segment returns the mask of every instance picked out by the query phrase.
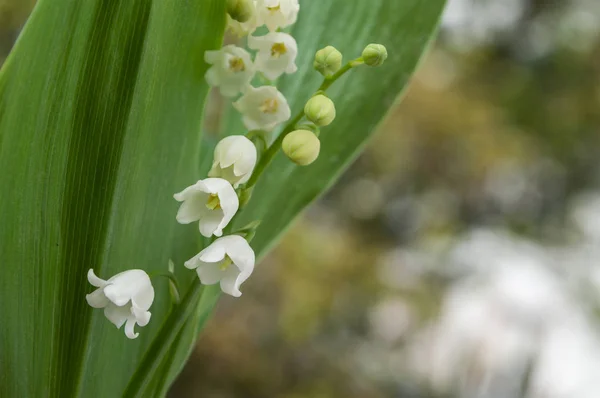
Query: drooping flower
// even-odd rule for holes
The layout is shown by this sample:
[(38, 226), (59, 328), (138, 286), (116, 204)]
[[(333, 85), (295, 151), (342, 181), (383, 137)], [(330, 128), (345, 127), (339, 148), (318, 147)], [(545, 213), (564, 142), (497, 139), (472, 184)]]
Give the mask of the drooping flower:
[(221, 94), (227, 97), (233, 97), (244, 91), (254, 76), (255, 74), (255, 68), (252, 62), (250, 54), (244, 49), (233, 45), (227, 45), (217, 51), (205, 51), (205, 61), (212, 65), (208, 70), (205, 76), (208, 84), (213, 87), (219, 87)]
[(95, 275), (93, 269), (89, 269), (87, 276), (89, 283), (98, 288), (86, 296), (87, 303), (94, 308), (104, 308), (104, 316), (118, 328), (125, 324), (125, 334), (130, 339), (134, 339), (140, 335), (133, 330), (136, 324), (142, 327), (148, 324), (152, 313), (148, 311), (154, 301), (154, 290), (149, 277), (145, 271), (137, 269), (127, 270), (116, 275), (107, 280), (101, 279)]
[(274, 32), (259, 37), (251, 36), (248, 37), (248, 46), (252, 49), (259, 51), (255, 59), (255, 65), (256, 69), (264, 74), (268, 79), (272, 80), (276, 79), (284, 73), (290, 74), (298, 71), (295, 62), (298, 52), (296, 40), (290, 35), (286, 33)]
[(174, 197), (177, 201), (182, 202), (176, 217), (178, 222), (182, 224), (188, 224), (199, 220), (199, 229), (201, 234), (206, 237), (214, 236), (222, 236), (223, 230), (231, 220), (238, 210), (239, 206), (239, 201), (235, 191), (231, 184), (227, 180), (220, 178), (209, 178), (199, 181), (195, 184), (174, 195)]
[(255, 262), (255, 255), (247, 240), (238, 235), (230, 235), (218, 239), (191, 259), (184, 264), (189, 269), (195, 269), (202, 284), (207, 285), (212, 285), (220, 282), (220, 286), (223, 292), (235, 297), (241, 296), (240, 285), (249, 278), (253, 271)]
[(249, 139), (244, 136), (238, 135), (223, 138), (217, 145), (214, 152), (214, 158), (212, 167), (208, 175), (210, 177), (222, 178), (230, 182), (234, 188), (248, 181), (251, 176), (257, 161), (257, 151), (255, 146)]
[(242, 113), (244, 124), (248, 130), (263, 130), (268, 132), (272, 130), (279, 124), (288, 120), (291, 115), (291, 111), (286, 99), (275, 87), (269, 86), (263, 86), (257, 88), (249, 87), (248, 91), (236, 102), (232, 104), (238, 111)]
[(279, 28), (284, 28), (296, 22), (299, 10), (299, 5), (298, 0), (257, 0), (257, 11), (259, 20), (266, 25), (271, 32), (275, 31)]

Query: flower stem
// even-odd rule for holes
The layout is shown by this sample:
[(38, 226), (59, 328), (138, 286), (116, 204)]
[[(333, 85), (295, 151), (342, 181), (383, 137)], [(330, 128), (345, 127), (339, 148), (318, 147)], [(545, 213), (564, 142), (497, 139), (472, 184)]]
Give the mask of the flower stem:
[(254, 186), (258, 180), (258, 179), (264, 170), (271, 162), (277, 153), (280, 147), (285, 136), (294, 130), (296, 124), (301, 120), (304, 115), (304, 111), (301, 111), (287, 125), (280, 135), (277, 138), (268, 148), (264, 153), (256, 167), (250, 179), (245, 187), (246, 189)]
[(175, 307), (166, 320), (144, 355), (141, 362), (129, 382), (123, 395), (124, 398), (140, 398), (144, 396), (145, 390), (150, 383), (156, 371), (171, 348), (172, 344), (188, 319), (198, 304), (202, 291), (202, 285), (195, 280), (180, 304)]
[[(294, 131), (296, 126), (302, 119), (305, 111), (301, 110), (285, 127), (281, 133), (264, 153), (256, 167), (250, 179), (245, 186), (246, 189), (254, 186), (261, 175), (277, 154), (286, 135)], [(338, 72), (331, 76), (325, 78), (317, 92), (324, 92), (334, 83), (347, 72), (354, 67), (362, 64), (363, 62), (361, 58), (349, 62), (341, 68)]]
[[(163, 324), (161, 328), (144, 355), (141, 362), (129, 382), (123, 395), (124, 398), (141, 398), (151, 382), (153, 377), (171, 348), (175, 340), (198, 304), (202, 294), (202, 284), (194, 282), (181, 302), (173, 310)], [(304, 116), (303, 109), (289, 122), (271, 145), (266, 149), (244, 189), (248, 189), (254, 186), (263, 172), (271, 162), (279, 150), (286, 135), (292, 132)], [(326, 77), (316, 93), (325, 92), (331, 85), (352, 68), (363, 63), (361, 58), (349, 62), (336, 73), (330, 77)], [(159, 275), (169, 277), (177, 286), (177, 281), (166, 274)], [(253, 237), (253, 233), (247, 237), (249, 242)], [(229, 231), (234, 223), (229, 223)], [(254, 136), (251, 131), (250, 137)]]

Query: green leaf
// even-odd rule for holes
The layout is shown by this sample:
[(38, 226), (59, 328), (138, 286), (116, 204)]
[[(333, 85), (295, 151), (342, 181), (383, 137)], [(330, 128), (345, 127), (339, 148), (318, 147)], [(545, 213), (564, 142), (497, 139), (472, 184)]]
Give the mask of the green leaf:
[[(40, 0), (15, 48), (0, 73), (0, 239), (0, 257), (3, 261), (0, 287), (0, 397), (118, 397), (166, 315), (169, 299), (155, 301), (152, 322), (140, 331), (139, 339), (130, 341), (103, 317), (102, 311), (90, 309), (84, 298), (92, 289), (85, 277), (91, 267), (105, 279), (128, 268), (141, 268), (149, 272), (165, 272), (169, 257), (178, 265), (198, 251), (197, 228), (178, 226), (173, 218), (178, 205), (171, 196), (198, 177), (201, 118), (206, 95), (204, 51), (220, 47), (225, 23), (224, 1), (218, 0), (171, 1), (167, 0)], [(167, 279), (154, 281), (157, 297), (169, 297)], [(186, 270), (178, 270), (186, 288), (196, 275)], [(184, 333), (180, 339), (189, 348), (191, 343)]]

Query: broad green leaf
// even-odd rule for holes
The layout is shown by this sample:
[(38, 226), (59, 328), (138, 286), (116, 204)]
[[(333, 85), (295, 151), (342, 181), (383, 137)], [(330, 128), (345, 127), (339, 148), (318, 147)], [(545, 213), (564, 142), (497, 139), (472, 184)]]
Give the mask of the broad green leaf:
[[(153, 308), (153, 321), (140, 331), (140, 338), (131, 342), (98, 311), (87, 307), (85, 295), (93, 290), (85, 278), (89, 268), (105, 279), (128, 268), (142, 268), (150, 272), (166, 272), (170, 257), (179, 265), (198, 250), (197, 228), (178, 226), (173, 218), (178, 205), (171, 196), (197, 177), (200, 146), (199, 130), (206, 95), (204, 51), (220, 47), (225, 23), (224, 1), (220, 0), (175, 1), (171, 0), (40, 0), (0, 75), (0, 256), (3, 265), (0, 280), (0, 397), (119, 397), (141, 356), (165, 318), (169, 294), (167, 281), (155, 280), (157, 299)], [(180, 351), (189, 352), (194, 324), (182, 334)], [(189, 284), (196, 275), (182, 269), (181, 275)]]

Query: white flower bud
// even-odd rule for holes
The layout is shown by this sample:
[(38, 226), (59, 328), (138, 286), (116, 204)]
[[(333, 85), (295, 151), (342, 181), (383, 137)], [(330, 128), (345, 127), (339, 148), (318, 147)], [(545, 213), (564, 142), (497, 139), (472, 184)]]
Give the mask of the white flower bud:
[(233, 97), (244, 91), (255, 75), (255, 68), (252, 62), (250, 54), (244, 49), (233, 45), (228, 45), (217, 51), (206, 51), (205, 56), (205, 61), (213, 66), (207, 72), (205, 76), (207, 83), (211, 86), (219, 88), (222, 95), (228, 97)]
[(253, 0), (227, 0), (227, 12), (232, 19), (242, 23), (249, 21), (255, 13), (255, 8)]
[(274, 86), (263, 86), (257, 88), (249, 87), (248, 91), (237, 101), (233, 105), (243, 116), (243, 120), (245, 127), (249, 130), (256, 130), (271, 131), (278, 125), (288, 120), (291, 116), (291, 111), (286, 99)]
[(382, 65), (388, 56), (387, 50), (384, 45), (378, 44), (369, 44), (364, 50), (362, 54), (363, 59), (365, 64), (371, 66), (378, 66)]
[(282, 146), (283, 151), (290, 160), (299, 165), (305, 166), (314, 162), (318, 157), (320, 150), (320, 142), (316, 135), (310, 131), (306, 130), (297, 130), (286, 135), (283, 141)]
[(188, 269), (195, 269), (202, 285), (211, 285), (219, 283), (223, 292), (235, 297), (240, 297), (242, 294), (239, 289), (242, 283), (246, 281), (251, 275), (253, 271), (255, 263), (255, 255), (247, 240), (238, 235), (231, 235), (218, 239), (194, 257), (186, 262), (185, 265)]
[(261, 24), (265, 24), (271, 32), (275, 32), (279, 28), (284, 28), (296, 22), (299, 9), (298, 0), (257, 0), (257, 8), (258, 18)]
[(311, 98), (306, 104), (304, 109), (305, 115), (308, 119), (316, 125), (321, 127), (326, 126), (333, 122), (336, 116), (336, 110), (333, 101), (324, 95), (319, 94)]
[(313, 66), (318, 71), (324, 76), (328, 77), (333, 75), (341, 69), (343, 60), (343, 56), (334, 46), (328, 46), (316, 52), (315, 58)]
[(248, 46), (254, 50), (258, 50), (255, 60), (256, 69), (264, 74), (270, 80), (275, 80), (284, 73), (290, 74), (296, 72), (297, 68), (295, 62), (298, 52), (297, 44), (294, 38), (287, 33), (274, 32), (266, 35), (257, 37), (251, 36), (248, 37)]
[(188, 224), (199, 220), (200, 234), (206, 237), (211, 237), (213, 234), (219, 237), (223, 235), (223, 230), (229, 223), (239, 208), (239, 201), (236, 192), (229, 182), (220, 178), (208, 178), (197, 182), (197, 183), (174, 195), (174, 197), (177, 201), (182, 202), (176, 217), (179, 224)]
[(210, 177), (221, 178), (230, 182), (234, 188), (248, 181), (251, 176), (257, 161), (257, 151), (254, 143), (244, 136), (238, 135), (223, 138), (217, 145), (214, 152), (214, 158), (212, 167), (208, 175)]
[(136, 324), (142, 327), (149, 323), (151, 316), (149, 311), (154, 299), (154, 290), (149, 277), (145, 271), (137, 269), (129, 270), (120, 273), (107, 280), (100, 279), (94, 273), (93, 269), (89, 269), (87, 276), (89, 283), (98, 288), (86, 296), (86, 300), (92, 308), (104, 308), (104, 316), (118, 328), (125, 324), (125, 334), (130, 340), (139, 336), (134, 330)]

